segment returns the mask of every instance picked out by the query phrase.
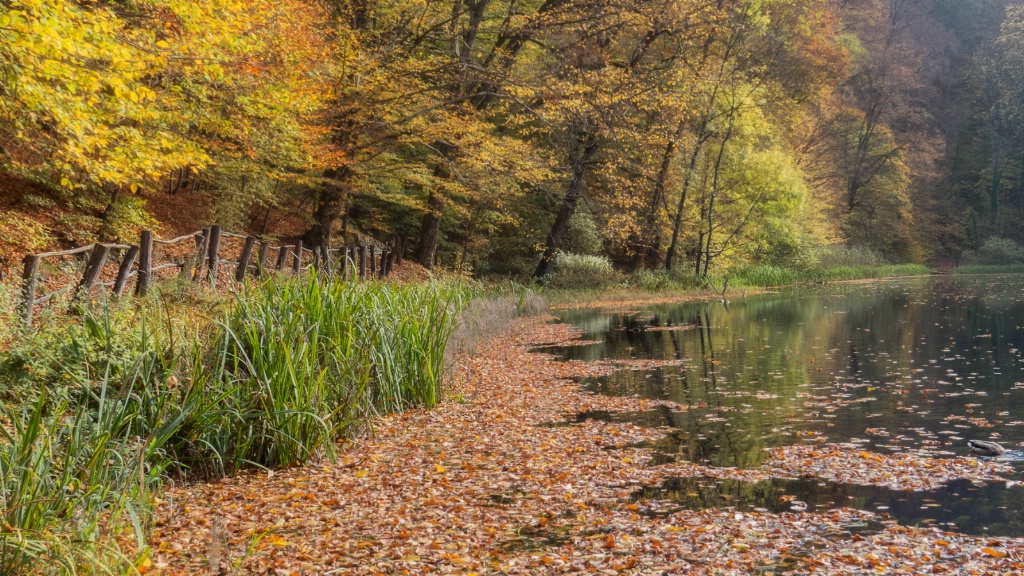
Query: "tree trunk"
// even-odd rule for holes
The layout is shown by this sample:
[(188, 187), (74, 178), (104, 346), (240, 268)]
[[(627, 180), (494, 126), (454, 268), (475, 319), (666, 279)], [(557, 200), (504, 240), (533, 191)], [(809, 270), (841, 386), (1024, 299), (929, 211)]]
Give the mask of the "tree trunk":
[(468, 255), (469, 246), (472, 241), (475, 234), (478, 222), (486, 207), (485, 201), (481, 199), (475, 205), (461, 246), (462, 250), (456, 268), (459, 271), (463, 271)]
[(333, 226), (340, 214), (345, 200), (345, 181), (353, 174), (347, 166), (341, 168), (325, 170), (323, 175), (325, 182), (320, 185), (319, 196), (319, 204), (313, 214), (314, 226), (303, 235), (303, 240), (312, 246), (327, 245), (329, 246), (333, 235)]
[(582, 147), (579, 151), (574, 151), (573, 174), (569, 187), (563, 199), (558, 213), (547, 238), (545, 251), (538, 266), (533, 275), (535, 279), (551, 274), (553, 265), (569, 223), (576, 209), (578, 201), (582, 194), (587, 167), (589, 161), (597, 149), (597, 137), (593, 134), (588, 132), (581, 135)]
[(657, 251), (659, 242), (654, 242), (659, 236), (657, 228), (657, 218), (659, 207), (663, 202), (668, 175), (675, 155), (677, 141), (683, 136), (686, 122), (680, 121), (677, 129), (667, 143), (659, 170), (655, 181), (654, 190), (647, 208), (645, 221), (641, 233), (640, 241), (634, 248), (635, 253), (632, 265), (634, 270), (642, 266), (644, 262), (651, 259)]
[(692, 177), (696, 167), (702, 147), (708, 138), (706, 134), (701, 134), (691, 154), (689, 163), (684, 176), (682, 188), (673, 223), (673, 229), (671, 241), (666, 255), (665, 268), (667, 272), (671, 272), (674, 262), (675, 255), (678, 245), (685, 205), (689, 188), (692, 182)]
[(991, 153), (992, 173), (989, 194), (990, 198), (989, 223), (995, 233), (999, 219), (1000, 205), (1000, 191), (1002, 180), (1002, 147), (1003, 139), (999, 115), (994, 105), (989, 114), (989, 129), (992, 149)]
[(700, 276), (703, 257), (704, 235), (704, 230), (703, 228), (699, 231), (698, 238), (694, 270), (694, 276)]
[(427, 210), (422, 219), (420, 236), (417, 248), (417, 261), (423, 266), (429, 269), (433, 267), (438, 243), (440, 224), (442, 219), (444, 204), (439, 195), (432, 190), (427, 199)]
[(719, 190), (720, 182), (720, 172), (725, 150), (732, 133), (735, 119), (731, 117), (729, 126), (723, 138), (714, 166), (712, 186), (709, 202), (707, 216), (707, 228), (705, 242), (705, 250), (703, 276), (708, 276), (712, 255), (711, 251), (714, 229), (714, 214), (715, 204)]
[(114, 186), (112, 190), (107, 204), (105, 207), (101, 217), (101, 220), (105, 226), (109, 225), (112, 215), (114, 207), (118, 201), (121, 189), (121, 186)]
[[(443, 217), (444, 199), (435, 187), (430, 190), (427, 201), (427, 210), (423, 216), (416, 256), (418, 263), (431, 270), (436, 262), (436, 255), (439, 238), (440, 225)], [(451, 178), (451, 170), (449, 165), (456, 151), (456, 146), (450, 142), (436, 141), (433, 147), (438, 151), (440, 158), (433, 171), (433, 175), (436, 180), (446, 180)]]

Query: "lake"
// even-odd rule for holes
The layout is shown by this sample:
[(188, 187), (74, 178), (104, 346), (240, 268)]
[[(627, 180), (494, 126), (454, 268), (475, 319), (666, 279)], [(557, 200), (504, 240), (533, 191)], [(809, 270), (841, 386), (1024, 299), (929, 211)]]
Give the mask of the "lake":
[[(968, 456), (967, 439), (995, 440), (1010, 450), (1024, 450), (1024, 276), (1002, 276), (941, 276), (865, 283), (814, 285), (749, 296), (730, 292), (730, 302), (687, 302), (608, 310), (590, 309), (560, 311), (558, 318), (583, 330), (585, 345), (562, 347), (556, 352), (566, 360), (682, 360), (683, 364), (650, 369), (623, 369), (608, 377), (583, 380), (584, 387), (597, 393), (671, 400), (692, 409), (675, 412), (668, 409), (626, 414), (582, 414), (577, 416), (672, 428), (671, 434), (655, 445), (656, 463), (681, 458), (714, 466), (755, 468), (768, 457), (765, 448), (807, 442), (851, 443), (873, 452), (918, 452), (935, 458)], [(779, 511), (780, 495), (796, 496), (813, 511), (841, 505), (883, 512), (901, 522), (977, 534), (1024, 536), (1024, 488), (998, 483), (983, 485), (955, 481), (934, 492), (908, 493), (877, 487), (800, 480), (753, 484), (705, 479), (681, 479), (676, 484), (638, 494), (637, 498), (665, 498), (689, 508), (718, 507)]]

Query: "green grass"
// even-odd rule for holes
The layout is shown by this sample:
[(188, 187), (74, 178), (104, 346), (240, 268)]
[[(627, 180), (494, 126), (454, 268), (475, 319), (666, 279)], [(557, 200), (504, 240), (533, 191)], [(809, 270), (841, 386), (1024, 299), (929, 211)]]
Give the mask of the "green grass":
[(953, 271), (954, 274), (1013, 274), (1024, 273), (1024, 264), (1007, 264), (1003, 265), (969, 265), (957, 267)]
[(916, 264), (901, 264), (897, 265), (867, 266), (837, 266), (805, 270), (796, 270), (766, 265), (746, 267), (738, 270), (731, 277), (735, 286), (752, 288), (773, 287), (813, 282), (826, 282), (922, 275), (930, 273), (927, 266)]
[[(162, 307), (139, 316), (114, 306), (65, 328), (44, 328), (7, 351), (7, 356), (30, 357), (31, 361), (1, 363), (25, 385), (33, 383), (41, 391), (32, 404), (7, 404), (2, 417), (15, 428), (0, 439), (0, 573), (124, 573), (144, 553), (152, 497), (168, 474), (201, 478), (227, 475), (248, 467), (287, 467), (335, 456), (337, 440), (365, 425), (373, 414), (434, 405), (441, 399), (446, 347), (458, 315), (473, 292), (463, 285), (439, 282), (401, 288), (378, 283), (323, 283), (302, 279), (276, 279), (244, 290), (233, 303), (220, 307), (218, 320), (192, 318), (194, 329), (186, 329)], [(23, 348), (41, 344), (50, 347), (29, 353)], [(132, 542), (125, 551), (118, 542)]]
[[(709, 278), (678, 272), (668, 274), (663, 271), (640, 270), (627, 276), (622, 280), (594, 286), (576, 286), (567, 289), (547, 288), (540, 292), (555, 305), (589, 301), (609, 301), (663, 297), (667, 294), (705, 294), (710, 282), (717, 290), (721, 290), (726, 276), (717, 274)], [(794, 269), (767, 265), (749, 266), (732, 271), (729, 275), (728, 292), (738, 289), (770, 288), (807, 283), (840, 281), (924, 275), (930, 272), (927, 266), (916, 264), (894, 265), (848, 265), (806, 269)]]

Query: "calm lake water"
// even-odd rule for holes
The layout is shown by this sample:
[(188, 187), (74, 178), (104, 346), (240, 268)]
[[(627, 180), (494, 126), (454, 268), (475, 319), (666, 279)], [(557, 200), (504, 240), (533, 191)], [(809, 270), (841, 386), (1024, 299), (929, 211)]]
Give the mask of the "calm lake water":
[[(612, 376), (584, 381), (585, 387), (598, 393), (667, 399), (695, 408), (680, 413), (667, 410), (626, 414), (584, 414), (579, 416), (672, 427), (674, 431), (656, 446), (659, 461), (682, 458), (715, 466), (756, 467), (768, 457), (764, 448), (799, 443), (821, 436), (829, 443), (854, 443), (877, 452), (922, 451), (935, 458), (969, 454), (966, 439), (996, 440), (1011, 450), (1024, 450), (1024, 276), (942, 277), (857, 284), (832, 284), (781, 290), (777, 293), (749, 296), (730, 294), (731, 303), (693, 302), (617, 310), (577, 310), (560, 312), (560, 319), (586, 331), (583, 339), (600, 343), (562, 348), (557, 352), (567, 359), (684, 359), (684, 364), (650, 370), (623, 369)], [(801, 480), (753, 484), (690, 478), (637, 496), (676, 500), (679, 506), (777, 510), (780, 494), (795, 495), (815, 511), (837, 505), (884, 511), (906, 524), (931, 524), (967, 533), (1024, 536), (1024, 488), (956, 482), (934, 492), (908, 493), (879, 488)], [(1024, 464), (1017, 463), (1017, 479), (1024, 478)]]

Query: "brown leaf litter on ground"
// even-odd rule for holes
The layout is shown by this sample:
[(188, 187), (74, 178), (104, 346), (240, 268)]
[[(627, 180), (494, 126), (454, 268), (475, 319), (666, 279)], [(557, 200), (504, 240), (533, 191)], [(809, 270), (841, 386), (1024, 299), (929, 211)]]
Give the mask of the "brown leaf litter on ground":
[(874, 534), (851, 534), (852, 527), (880, 516), (844, 508), (823, 513), (763, 513), (726, 510), (676, 511), (666, 515), (648, 516), (630, 497), (638, 489), (673, 476), (717, 474), (722, 477), (800, 476), (808, 474), (870, 482), (869, 473), (883, 473), (885, 485), (901, 476), (932, 475), (944, 480), (965, 474), (978, 479), (1002, 471), (987, 464), (854, 452), (848, 447), (811, 444), (778, 449), (762, 470), (718, 469), (691, 464), (648, 465), (652, 454), (636, 443), (659, 439), (664, 431), (592, 421), (565, 425), (565, 418), (589, 409), (632, 410), (652, 407), (656, 401), (589, 395), (566, 377), (578, 377), (583, 364), (560, 362), (546, 354), (528, 352), (538, 342), (568, 341), (577, 334), (567, 326), (533, 321), (515, 336), (500, 337), (479, 348), (488, 354), (460, 360), (454, 399), (431, 411), (418, 410), (381, 418), (375, 425), (375, 437), (345, 446), (337, 462), (273, 472), (253, 472), (211, 483), (169, 489), (158, 509), (150, 573), (331, 574), (740, 574), (760, 573), (837, 574), (1001, 574), (1022, 573), (1024, 542), (1017, 539), (984, 539), (939, 531), (891, 525)]

